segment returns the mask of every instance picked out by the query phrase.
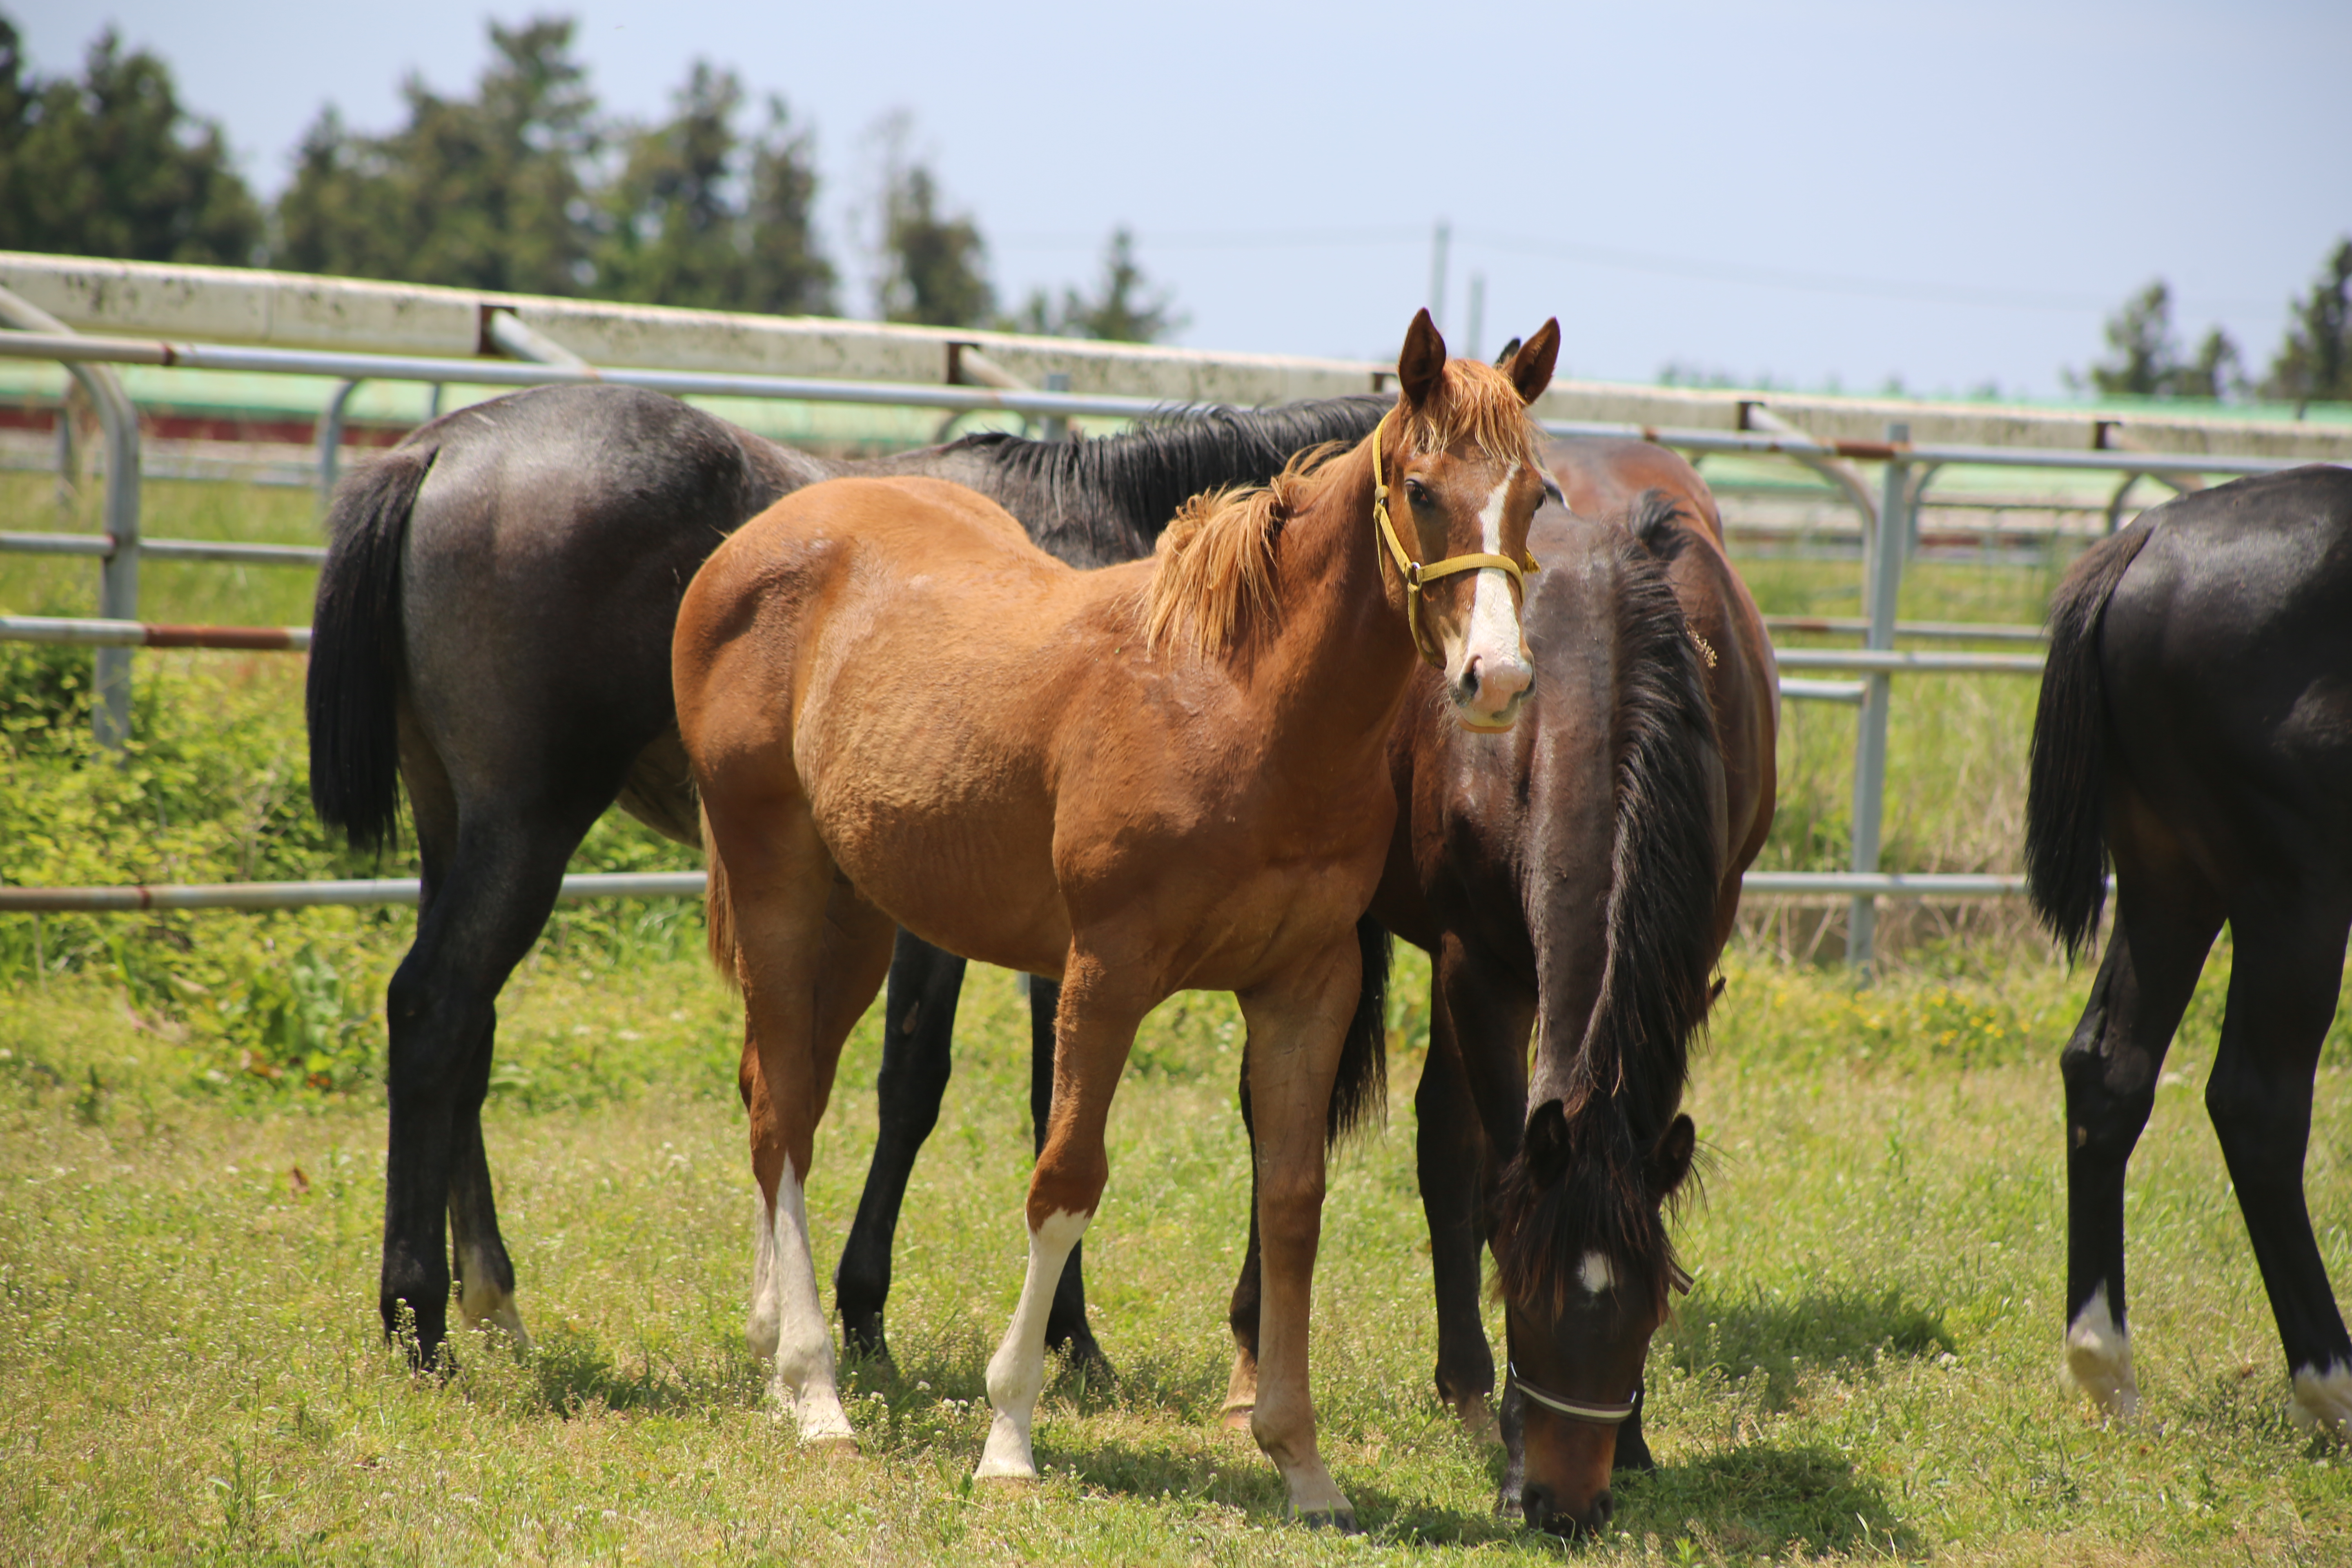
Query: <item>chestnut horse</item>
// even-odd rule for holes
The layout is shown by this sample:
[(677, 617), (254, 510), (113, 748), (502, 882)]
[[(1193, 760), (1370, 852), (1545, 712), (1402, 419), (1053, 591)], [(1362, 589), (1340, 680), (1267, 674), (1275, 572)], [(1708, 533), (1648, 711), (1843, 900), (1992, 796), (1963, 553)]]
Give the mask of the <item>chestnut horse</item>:
[(2072, 955), (2097, 929), (2111, 855), (2117, 890), (2116, 920), (2083, 1015), (2061, 1057), (2069, 1133), (2066, 1376), (2108, 1414), (2131, 1415), (2139, 1397), (2126, 1326), (2125, 1168), (2149, 1116), (2167, 1051), (2223, 921), (2234, 938), (2226, 1009), (2205, 1095), (2281, 1337), (2291, 1382), (2289, 1414), (2300, 1426), (2336, 1438), (2352, 1436), (2352, 1348), (2313, 1230), (2302, 1183), (2317, 1060), (2336, 1009), (2352, 909), (2352, 471), (2309, 466), (2194, 492), (2164, 503), (2084, 553), (2053, 598), (2051, 647), (2032, 736), (2025, 853), (2033, 903)]
[[(461, 1320), (523, 1337), (480, 1121), (494, 1052), (497, 994), (551, 911), (565, 866), (591, 826), (614, 802), (667, 837), (698, 847), (696, 805), (676, 736), (668, 664), (677, 605), (687, 583), (721, 538), (792, 489), (842, 474), (923, 474), (976, 488), (1017, 515), (1043, 548), (1079, 567), (1145, 556), (1181, 502), (1205, 489), (1269, 480), (1297, 450), (1328, 440), (1360, 440), (1392, 400), (1350, 397), (1258, 411), (1190, 409), (1096, 440), (1042, 442), (992, 434), (876, 460), (831, 461), (780, 446), (670, 397), (637, 389), (593, 384), (534, 388), (444, 416), (344, 481), (328, 519), (331, 545), (319, 582), (308, 695), (311, 789), (320, 816), (363, 848), (394, 837), (404, 783), (410, 799), (425, 890), (415, 938), (387, 992), (389, 1128), (379, 1306), (387, 1333), (408, 1324), (418, 1358), (436, 1361), (448, 1328), (454, 1252)], [(906, 938), (893, 972), (892, 1016), (949, 1020), (961, 962)], [(1081, 1314), (1049, 1323), (1049, 1340), (1095, 1355)], [(854, 1308), (859, 1273), (845, 1264), (843, 1300)], [(1051, 984), (1032, 994), (1050, 1023)]]
[(1395, 413), (1350, 452), (1297, 461), (1264, 491), (1203, 498), (1171, 525), (1152, 562), (1078, 574), (1035, 549), (1011, 517), (973, 492), (924, 479), (833, 480), (793, 494), (746, 525), (711, 555), (681, 603), (672, 659), (680, 732), (703, 805), (713, 954), (746, 997), (742, 1083), (761, 1205), (750, 1332), (805, 1442), (855, 1443), (837, 1394), (801, 1196), (842, 1042), (883, 983), (895, 922), (951, 952), (1060, 980), (1052, 1118), (1027, 1200), (1030, 1263), (1013, 1319), (987, 1371), (993, 1419), (978, 1476), (1034, 1477), (1030, 1426), (1043, 1383), (1046, 1306), (1107, 1183), (1103, 1124), (1138, 1023), (1176, 989), (1234, 990), (1257, 1044), (1251, 1065), (1265, 1281), (1254, 1436), (1282, 1473), (1292, 1514), (1351, 1526), (1354, 1511), (1320, 1461), (1307, 1384), (1307, 1317), (1324, 1179), (1324, 1124), (1363, 972), (1354, 927), (1377, 886), (1395, 813), (1381, 759), (1419, 655), (1444, 667), (1457, 721), (1490, 731), (1512, 725), (1532, 684), (1515, 593), (1542, 482), (1527, 405), (1549, 383), (1559, 331), (1549, 322), (1504, 370), (1448, 359), (1425, 310), (1408, 331)]
[[(1500, 741), (1465, 735), (1447, 717), (1441, 681), (1424, 671), (1390, 742), (1399, 823), (1372, 915), (1434, 957), (1431, 1047), (1416, 1099), (1420, 1184), (1431, 1228), (1439, 1336), (1437, 1390), (1472, 1431), (1494, 1434), (1494, 1363), (1478, 1311), (1480, 1258), (1497, 1216), (1496, 1185), (1526, 1126), (1528, 1038), (1538, 1036), (1538, 1082), (1554, 1081), (1641, 1037), (1627, 1061), (1628, 1080), (1647, 1098), (1627, 1118), (1652, 1149), (1672, 1135), (1690, 1035), (1704, 1009), (1706, 977), (1733, 926), (1742, 873), (1761, 849), (1774, 810), (1777, 673), (1760, 614), (1725, 555), (1719, 510), (1702, 478), (1676, 454), (1634, 440), (1550, 441), (1544, 457), (1577, 515), (1540, 509), (1530, 539), (1546, 569), (1526, 611), (1538, 687), (1517, 730)], [(1539, 1286), (1516, 1325), (1513, 1356), (1539, 1390), (1575, 1390), (1603, 1419), (1577, 1421), (1553, 1405), (1536, 1405), (1530, 1471), (1523, 1399), (1506, 1399), (1500, 1432), (1511, 1455), (1499, 1505), (1561, 1531), (1605, 1518), (1610, 1468), (1649, 1463), (1633, 1390), (1659, 1314), (1633, 1282), (1675, 1276), (1655, 1224), (1633, 1213), (1616, 1223), (1650, 1259), (1608, 1300), (1586, 1291), (1538, 1334)], [(878, 1351), (892, 1218), (945, 1083), (954, 980), (892, 1009), (881, 1089), (884, 1129), (837, 1280), (845, 1336)], [(1245, 1421), (1254, 1399), (1258, 1292), (1254, 1236), (1230, 1317), (1240, 1347), (1228, 1409)], [(1054, 1304), (1083, 1354), (1084, 1298), (1073, 1279)], [(1679, 1173), (1669, 1147), (1641, 1196), (1654, 1216)], [(1052, 1056), (1041, 1043), (1034, 1081), (1050, 1093)], [(1377, 1085), (1342, 1082), (1351, 1104), (1377, 1097)], [(1594, 991), (1606, 975), (1612, 1012), (1597, 1017)], [(1349, 1062), (1377, 1076), (1378, 1058)], [(1598, 1167), (1577, 1179), (1603, 1185)]]

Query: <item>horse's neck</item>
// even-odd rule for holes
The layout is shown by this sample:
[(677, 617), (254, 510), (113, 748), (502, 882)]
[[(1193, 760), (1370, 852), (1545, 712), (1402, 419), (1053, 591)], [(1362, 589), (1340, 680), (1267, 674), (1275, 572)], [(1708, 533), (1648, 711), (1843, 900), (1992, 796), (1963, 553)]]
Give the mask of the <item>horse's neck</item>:
[(1371, 519), (1372, 484), (1369, 447), (1360, 446), (1331, 463), (1311, 500), (1286, 521), (1278, 552), (1277, 592), (1283, 599), (1276, 636), (1259, 657), (1260, 678), (1275, 689), (1286, 721), (1327, 745), (1362, 744), (1381, 753), (1416, 660), (1405, 616), (1391, 597)]

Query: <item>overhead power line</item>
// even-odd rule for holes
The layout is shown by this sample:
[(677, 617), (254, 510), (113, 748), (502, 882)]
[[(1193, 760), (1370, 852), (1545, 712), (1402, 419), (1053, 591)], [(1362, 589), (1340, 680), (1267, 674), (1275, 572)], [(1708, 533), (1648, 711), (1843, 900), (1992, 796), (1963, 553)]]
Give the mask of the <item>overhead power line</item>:
[[(1499, 234), (1474, 227), (1454, 226), (1454, 238), (1465, 247), (1616, 270), (1744, 286), (1970, 308), (2075, 312), (2113, 310), (2121, 300), (2083, 293), (1823, 273)], [(1425, 246), (1431, 231), (1425, 225), (1359, 228), (1244, 231), (1144, 231), (1137, 233), (1138, 247), (1160, 250), (1205, 249), (1284, 249), (1370, 245)], [(1100, 235), (1015, 234), (992, 242), (1003, 249), (1095, 248), (1102, 243)], [(2269, 310), (2277, 302), (2186, 298), (2179, 303), (2192, 311)]]

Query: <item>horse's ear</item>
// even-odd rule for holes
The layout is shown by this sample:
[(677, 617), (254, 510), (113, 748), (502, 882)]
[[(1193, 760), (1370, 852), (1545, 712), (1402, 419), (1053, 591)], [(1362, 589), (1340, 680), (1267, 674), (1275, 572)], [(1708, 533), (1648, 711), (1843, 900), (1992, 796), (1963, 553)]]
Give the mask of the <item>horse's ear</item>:
[(1557, 1097), (1542, 1102), (1529, 1118), (1523, 1137), (1523, 1156), (1528, 1170), (1538, 1184), (1548, 1186), (1558, 1183), (1565, 1173), (1568, 1155), (1569, 1132), (1562, 1102)]
[(1505, 370), (1525, 403), (1532, 405), (1549, 384), (1556, 364), (1561, 335), (1556, 317), (1549, 321), (1512, 355)]
[(1398, 362), (1399, 382), (1408, 406), (1425, 407), (1434, 400), (1443, 385), (1443, 373), (1447, 355), (1447, 349), (1426, 308), (1418, 311), (1412, 323)]
[(1695, 1124), (1687, 1114), (1677, 1115), (1652, 1151), (1645, 1173), (1654, 1196), (1662, 1201), (1672, 1195), (1689, 1175), (1693, 1163), (1696, 1143)]
[(1502, 348), (1494, 362), (1496, 368), (1500, 369), (1507, 367), (1513, 357), (1520, 349), (1523, 339), (1514, 335)]

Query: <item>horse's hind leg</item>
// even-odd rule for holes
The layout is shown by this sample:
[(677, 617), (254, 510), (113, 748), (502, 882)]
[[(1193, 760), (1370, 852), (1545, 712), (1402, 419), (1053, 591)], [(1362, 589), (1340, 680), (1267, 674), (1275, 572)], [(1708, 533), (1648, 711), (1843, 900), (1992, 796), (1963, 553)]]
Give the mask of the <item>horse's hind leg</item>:
[(404, 768), (414, 808), (426, 892), (415, 942), (395, 973), (387, 994), (389, 1116), (384, 1236), (379, 1305), (388, 1334), (412, 1321), (417, 1357), (434, 1363), (446, 1332), (451, 1276), (443, 1227), (445, 1214), (451, 1225), (463, 1289), (459, 1306), (469, 1323), (489, 1322), (521, 1335), (511, 1299), (513, 1274), (498, 1227), (478, 1120), (489, 1072), (497, 993), (547, 921), (571, 851), (604, 804), (583, 797), (514, 815), (477, 806), (461, 816), (455, 794), (428, 748), (404, 747)]
[(2128, 1416), (2138, 1405), (2126, 1317), (2124, 1200), (2126, 1164), (2149, 1117), (2161, 1065), (2220, 923), (2219, 903), (2186, 859), (2141, 855), (2119, 834), (2117, 862), (2122, 879), (2116, 922), (2086, 1007), (2061, 1057), (2067, 1111), (2069, 1277), (2063, 1366), (2068, 1380), (2106, 1412)]
[[(1093, 1376), (1110, 1378), (1113, 1371), (1088, 1325), (1083, 1278), (1083, 1239), (1074, 1244), (1055, 1289), (1046, 1323), (1046, 1347), (1066, 1353), (1072, 1363)], [(1055, 1079), (1054, 1066), (1060, 984), (1050, 980), (1028, 976), (1033, 1042), (1031, 1097), (1034, 1152), (1042, 1158), (1048, 1132)]]
[(1034, 1167), (1027, 1200), (1028, 1262), (1015, 1313), (986, 1371), (993, 1416), (976, 1478), (1034, 1479), (1036, 1473), (1031, 1436), (1036, 1401), (1043, 1391), (1046, 1321), (1069, 1257), (1097, 1207), (1108, 1171), (1103, 1136), (1108, 1110), (1138, 1025), (1155, 999), (1124, 988), (1134, 971), (1073, 952), (1056, 1015), (1054, 1090), (1045, 1147)]
[(2304, 1428), (2352, 1437), (2352, 1349), (2312, 1230), (2303, 1183), (2317, 1058), (2338, 1000), (2347, 930), (2352, 924), (2352, 892), (2331, 889), (2327, 897), (2257, 891), (2233, 910), (2233, 967), (2221, 1041), (2206, 1096), (2279, 1330), (2294, 1384), (2290, 1414)]
[(836, 1308), (846, 1341), (864, 1354), (887, 1360), (883, 1316), (891, 1281), (891, 1261), (896, 1225), (918, 1153), (935, 1127), (951, 1071), (953, 1025), (967, 963), (903, 931), (898, 932), (888, 973), (883, 1049), (877, 1081), (878, 1136), (859, 1206), (835, 1275)]
[(1484, 1441), (1499, 1441), (1490, 1405), (1495, 1383), (1492, 1353), (1479, 1310), (1479, 1288), (1486, 1232), (1481, 1218), (1485, 1163), (1480, 1132), (1451, 1016), (1441, 992), (1433, 997), (1429, 1047), (1415, 1098), (1418, 1181), (1430, 1236), (1438, 1336), (1435, 1384), (1439, 1396), (1471, 1436)]
[(1289, 1513), (1352, 1530), (1355, 1512), (1319, 1458), (1316, 1417), (1308, 1388), (1308, 1325), (1325, 1184), (1328, 1114), (1343, 1039), (1355, 1007), (1360, 979), (1360, 952), (1352, 929), (1295, 973), (1240, 996), (1252, 1043), (1250, 1057), (1262, 1270), (1257, 1382), (1252, 1435), (1285, 1477)]
[(890, 958), (894, 923), (839, 878), (801, 802), (760, 803), (756, 816), (727, 803), (708, 802), (713, 853), (724, 867), (747, 1024), (740, 1084), (749, 1116), (753, 1170), (760, 1194), (752, 1296), (746, 1332), (754, 1354), (772, 1364), (772, 1393), (795, 1420), (803, 1442), (854, 1447), (856, 1436), (840, 1405), (832, 1341), (818, 1296), (804, 1197), (816, 1127), (824, 1114), (845, 1038), (881, 986)]

